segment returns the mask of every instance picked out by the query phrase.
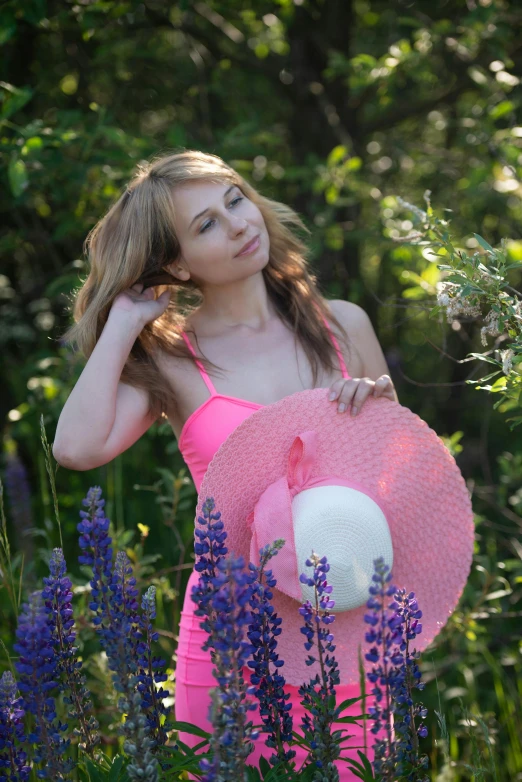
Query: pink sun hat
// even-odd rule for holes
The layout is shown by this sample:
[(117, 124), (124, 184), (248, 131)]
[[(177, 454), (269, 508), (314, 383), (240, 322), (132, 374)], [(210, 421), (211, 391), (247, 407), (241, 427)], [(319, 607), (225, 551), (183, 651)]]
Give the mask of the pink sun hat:
[(376, 558), (382, 556), (391, 569), (395, 586), (415, 592), (422, 614), (422, 632), (414, 642), (420, 652), (435, 638), (457, 605), (470, 572), (474, 541), (474, 523), (470, 495), (456, 462), (434, 430), (408, 408), (387, 399), (369, 397), (356, 417), (340, 414), (327, 397), (326, 388), (301, 391), (256, 411), (239, 425), (220, 446), (209, 465), (199, 490), (196, 517), (202, 517), (204, 501), (211, 496), (225, 526), (227, 551), (259, 565), (259, 549), (281, 537), (286, 543), (266, 565), (278, 582), (272, 590), (274, 608), (282, 622), (276, 650), (285, 665), (279, 670), (290, 685), (299, 686), (320, 671), (318, 662), (307, 667), (306, 638), (300, 630), (305, 622), (298, 610), (307, 599), (315, 606), (313, 589), (299, 580), (301, 572), (311, 577), (314, 570), (304, 564), (313, 552), (328, 559), (331, 568), (325, 578), (333, 588), (330, 598), (336, 602), (330, 613), (336, 618), (328, 628), (333, 635), (341, 685), (359, 682), (358, 646), (364, 655), (370, 646), (365, 639), (367, 627), (363, 620)]

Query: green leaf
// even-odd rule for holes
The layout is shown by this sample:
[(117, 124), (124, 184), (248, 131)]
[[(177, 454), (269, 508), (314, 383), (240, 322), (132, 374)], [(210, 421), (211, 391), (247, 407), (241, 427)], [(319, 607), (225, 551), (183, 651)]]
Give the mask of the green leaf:
[(362, 696), (352, 698), (342, 701), (338, 708), (341, 712), (348, 708), (354, 704), (362, 700)]
[(470, 381), (474, 383), (475, 383), (487, 381), (499, 374), (499, 372), (501, 372), (500, 368), (494, 372), (480, 378), (480, 380), (476, 381)]
[(8, 168), (8, 177), (12, 193), (16, 198), (28, 187), (28, 181), (26, 167), (23, 160), (14, 158), (10, 162)]
[(356, 724), (365, 717), (370, 718), (372, 715), (359, 714), (361, 715), (353, 715), (342, 717), (340, 717), (337, 721), (341, 723), (352, 724)]
[(409, 299), (416, 299), (414, 300), (422, 299), (426, 297), (426, 291), (420, 286), (414, 286), (403, 289), (402, 294), (403, 297)]
[(105, 778), (105, 774), (100, 770), (98, 766), (93, 763), (90, 759), (86, 759), (86, 765), (89, 775), (90, 782), (106, 782)]
[(479, 235), (474, 233), (473, 235), (482, 247), (484, 249), (494, 254), (495, 252), (494, 248), (490, 245)]
[(33, 90), (26, 88), (18, 88), (4, 81), (0, 81), (0, 88), (4, 91), (1, 97), (1, 102), (0, 119), (5, 120), (9, 118), (23, 107), (33, 96)]
[(341, 161), (347, 154), (347, 150), (346, 146), (342, 145), (338, 145), (332, 149), (328, 156), (327, 161), (327, 165), (330, 166), (334, 165)]
[(17, 31), (17, 23), (12, 10), (8, 9), (2, 9), (0, 12), (0, 46), (6, 43)]
[(496, 380), (491, 386), (490, 389), (492, 393), (497, 393), (501, 391), (505, 390), (508, 378), (504, 375)]
[(478, 353), (472, 352), (468, 354), (468, 357), (473, 357), (486, 362), (493, 364), (498, 367), (500, 366), (500, 362), (492, 358), (481, 353)]
[(180, 731), (187, 733), (193, 734), (201, 737), (205, 739), (210, 739), (211, 735), (210, 733), (191, 723), (183, 721), (171, 721), (171, 728)]
[(108, 775), (107, 782), (117, 782), (120, 778), (121, 771), (123, 766), (125, 762), (125, 758), (121, 755), (117, 755), (113, 760), (112, 766)]
[(261, 782), (262, 778), (258, 768), (247, 764), (246, 766), (247, 776), (248, 782)]

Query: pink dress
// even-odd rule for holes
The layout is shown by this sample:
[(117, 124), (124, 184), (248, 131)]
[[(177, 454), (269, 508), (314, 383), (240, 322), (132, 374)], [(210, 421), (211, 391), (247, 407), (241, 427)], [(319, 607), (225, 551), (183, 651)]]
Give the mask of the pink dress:
[[(210, 658), (210, 651), (204, 652), (201, 647), (208, 635), (198, 624), (204, 619), (193, 614), (197, 606), (190, 597), (192, 586), (198, 583), (199, 573), (193, 569), (188, 582), (180, 622), (176, 670), (175, 720), (190, 722), (211, 733), (213, 727), (208, 719), (210, 700), (210, 689), (218, 684), (212, 673), (213, 665)], [(217, 393), (208, 375), (198, 360), (199, 371), (211, 395), (185, 422), (179, 438), (179, 449), (190, 471), (198, 491), (209, 463), (221, 444), (238, 425), (262, 405)], [(366, 751), (364, 747), (363, 720), (359, 726), (335, 723), (332, 730), (340, 730), (353, 737), (341, 744), (342, 755), (360, 761), (357, 751), (358, 747), (373, 761), (372, 745), (377, 738), (385, 738), (384, 729), (376, 736), (370, 731), (371, 721), (366, 726)], [(297, 687), (286, 684), (284, 690), (292, 695), (287, 702), (292, 703), (293, 729), (302, 736), (301, 719), (305, 712)], [(254, 751), (247, 757), (246, 764), (258, 766), (261, 754), (267, 759), (275, 752), (264, 744), (267, 734), (261, 733), (254, 743)], [(344, 700), (360, 696), (361, 692), (358, 684), (336, 685), (336, 701), (338, 705)], [(344, 762), (337, 760), (336, 765), (339, 771), (341, 782), (349, 782), (358, 779)], [(337, 341), (325, 319), (326, 325), (337, 352), (343, 377), (350, 379)], [(296, 755), (293, 760), (296, 770), (300, 769), (307, 755), (304, 749), (293, 745)], [(191, 748), (202, 740), (198, 737), (180, 731), (179, 738)], [(363, 714), (360, 700), (348, 710), (342, 716)], [(262, 721), (257, 709), (247, 713), (254, 725), (261, 725)], [(366, 714), (374, 696), (367, 695), (373, 686), (367, 682)], [(243, 673), (245, 682), (249, 686), (251, 670), (245, 666)], [(198, 357), (184, 332), (183, 337), (193, 355)], [(257, 702), (254, 696), (248, 696), (250, 702)], [(284, 666), (277, 671), (284, 676)], [(303, 644), (302, 654), (307, 654)], [(189, 779), (197, 779), (190, 774)]]

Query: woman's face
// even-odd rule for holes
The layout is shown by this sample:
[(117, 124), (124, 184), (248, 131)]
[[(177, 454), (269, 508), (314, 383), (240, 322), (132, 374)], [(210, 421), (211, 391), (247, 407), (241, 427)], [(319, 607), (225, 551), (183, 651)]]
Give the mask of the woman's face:
[[(190, 273), (190, 277), (203, 289), (207, 286), (228, 284), (244, 279), (265, 268), (269, 258), (269, 237), (262, 214), (256, 205), (246, 197), (238, 186), (227, 183), (214, 183), (199, 181), (177, 187), (173, 195), (175, 209), (174, 222), (181, 249), (180, 258), (171, 265), (174, 272), (180, 266)], [(256, 250), (244, 255), (238, 256), (244, 245), (258, 235), (260, 240)]]

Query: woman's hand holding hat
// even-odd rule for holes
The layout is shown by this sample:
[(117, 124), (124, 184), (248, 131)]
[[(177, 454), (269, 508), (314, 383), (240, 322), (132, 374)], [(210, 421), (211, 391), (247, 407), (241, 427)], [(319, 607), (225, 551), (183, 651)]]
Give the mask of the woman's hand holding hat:
[(333, 383), (330, 388), (328, 397), (329, 401), (338, 401), (338, 412), (344, 412), (348, 407), (351, 402), (352, 405), (352, 415), (356, 415), (361, 408), (367, 398), (371, 395), (376, 398), (381, 397), (389, 399), (392, 401), (397, 401), (395, 389), (392, 381), (389, 375), (383, 373), (375, 382), (368, 377), (360, 378), (340, 378)]

